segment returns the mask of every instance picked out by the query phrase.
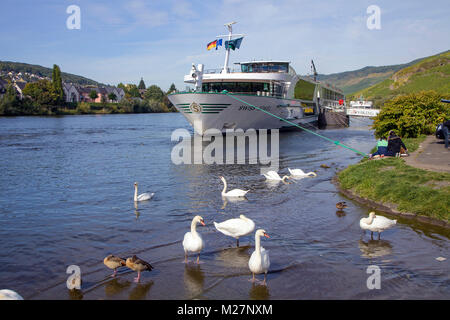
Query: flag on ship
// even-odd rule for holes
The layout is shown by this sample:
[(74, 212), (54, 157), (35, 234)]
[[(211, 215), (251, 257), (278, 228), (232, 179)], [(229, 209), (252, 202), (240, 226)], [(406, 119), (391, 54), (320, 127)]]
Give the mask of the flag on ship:
[(239, 49), (240, 47), (240, 45), (243, 39), (243, 37), (242, 37), (232, 40), (225, 41), (225, 47), (226, 49), (231, 48), (232, 50)]

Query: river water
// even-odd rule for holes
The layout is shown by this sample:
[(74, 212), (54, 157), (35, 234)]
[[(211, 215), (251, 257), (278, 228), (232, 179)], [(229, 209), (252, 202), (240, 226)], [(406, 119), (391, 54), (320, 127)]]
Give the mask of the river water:
[[(170, 138), (173, 129), (190, 127), (180, 114), (137, 114), (123, 115), (0, 118), (0, 287), (15, 290), (27, 299), (406, 299), (450, 299), (450, 234), (447, 230), (400, 218), (396, 227), (383, 233), (380, 240), (370, 240), (370, 234), (363, 235), (358, 221), (369, 214), (370, 208), (348, 200), (338, 193), (331, 180), (335, 173), (360, 159), (358, 155), (301, 130), (280, 133), (280, 173), (287, 173), (287, 167), (317, 172), (318, 177), (303, 179), (291, 184), (267, 185), (258, 165), (173, 165), (170, 155), (175, 144)], [(272, 238), (262, 240), (262, 245), (269, 251), (271, 263), (267, 286), (251, 283), (248, 261), (254, 247), (254, 235), (241, 238), (240, 247), (235, 249), (236, 241), (216, 231), (213, 223), (236, 217), (243, 213), (255, 221), (257, 228), (264, 228)], [(368, 153), (375, 142), (368, 121), (358, 119), (351, 122), (350, 128), (321, 130), (317, 132)], [(139, 285), (133, 282), (136, 273), (122, 267), (115, 279), (108, 277), (112, 272), (103, 265), (103, 258), (110, 253), (125, 257), (135, 254), (153, 264), (155, 270), (143, 273)], [(199, 266), (192, 262), (183, 264), (184, 254), (181, 242), (195, 215), (202, 215), (207, 226), (198, 228), (205, 242)], [(223, 187), (218, 175), (225, 175), (231, 188), (251, 189), (246, 201), (223, 203), (220, 193)], [(83, 282), (80, 291), (69, 291), (66, 286), (68, 265), (79, 265)], [(154, 198), (135, 207), (133, 200), (133, 181), (139, 181), (140, 191), (156, 192)], [(367, 289), (368, 267), (374, 265), (380, 268), (381, 289)], [(337, 213), (335, 203), (346, 199), (349, 208)], [(446, 261), (437, 261), (436, 257), (446, 257)], [(322, 168), (320, 164), (327, 164), (331, 168)]]

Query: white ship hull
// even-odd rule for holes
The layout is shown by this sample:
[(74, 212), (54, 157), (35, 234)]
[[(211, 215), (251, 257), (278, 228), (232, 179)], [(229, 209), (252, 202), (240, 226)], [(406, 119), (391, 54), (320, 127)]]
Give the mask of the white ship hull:
[[(193, 127), (197, 134), (204, 135), (208, 129), (217, 129), (224, 132), (228, 129), (242, 129), (245, 131), (249, 129), (280, 129), (292, 127), (294, 126), (262, 111), (252, 107), (225, 94), (219, 93), (176, 93), (168, 96), (169, 100), (188, 121)], [(309, 123), (317, 122), (317, 113), (310, 115), (304, 113), (304, 108), (299, 100), (277, 98), (268, 96), (261, 96), (233, 94), (238, 98), (246, 102), (296, 124)]]

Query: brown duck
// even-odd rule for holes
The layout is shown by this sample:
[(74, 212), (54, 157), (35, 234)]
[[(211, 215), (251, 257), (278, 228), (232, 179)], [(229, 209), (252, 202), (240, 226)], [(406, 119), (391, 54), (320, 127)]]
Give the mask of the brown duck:
[(125, 259), (112, 255), (108, 255), (108, 256), (104, 258), (103, 263), (109, 268), (114, 270), (114, 273), (110, 276), (115, 277), (117, 273), (117, 268), (127, 265)]
[(154, 267), (149, 263), (139, 258), (135, 255), (132, 256), (134, 257), (128, 258), (126, 260), (126, 266), (134, 271), (138, 271), (138, 277), (134, 279), (136, 281), (134, 282), (139, 282), (141, 273), (141, 271), (151, 271)]
[(341, 210), (347, 207), (347, 205), (345, 201), (341, 201), (341, 202), (336, 203), (336, 208), (340, 210)]

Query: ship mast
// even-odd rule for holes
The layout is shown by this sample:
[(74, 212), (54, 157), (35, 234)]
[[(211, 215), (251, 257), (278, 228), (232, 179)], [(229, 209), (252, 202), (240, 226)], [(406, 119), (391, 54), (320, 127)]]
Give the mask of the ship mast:
[[(230, 50), (230, 48), (229, 46), (226, 50), (225, 60), (223, 69), (221, 73), (228, 73), (228, 66)], [(231, 23), (226, 23), (225, 25), (228, 29), (229, 32), (228, 37), (228, 41), (230, 41), (232, 37), (232, 25), (236, 23), (237, 22), (229, 22)]]

